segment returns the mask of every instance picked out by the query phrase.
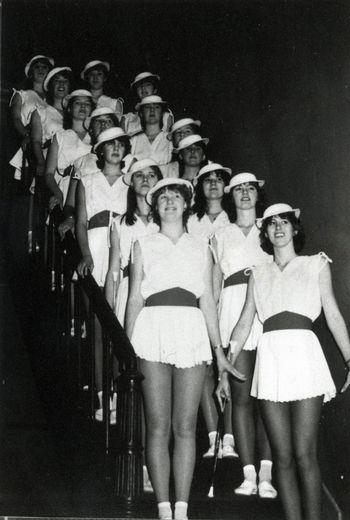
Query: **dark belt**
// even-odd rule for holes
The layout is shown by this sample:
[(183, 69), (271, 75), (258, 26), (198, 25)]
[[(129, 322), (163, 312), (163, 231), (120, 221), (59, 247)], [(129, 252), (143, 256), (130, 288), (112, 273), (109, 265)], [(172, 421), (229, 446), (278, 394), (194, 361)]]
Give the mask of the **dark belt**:
[[(88, 225), (88, 229), (91, 229), (103, 227), (108, 227), (110, 220), (110, 215), (111, 211), (105, 210), (94, 215), (89, 221)], [(112, 216), (113, 218), (117, 216), (118, 214), (114, 212), (112, 212)]]
[(250, 268), (246, 268), (234, 273), (224, 280), (224, 288), (235, 285), (243, 284), (247, 284), (249, 279), (250, 274), (250, 270), (247, 274), (246, 271)]
[(306, 330), (312, 330), (312, 326), (313, 324), (311, 319), (301, 314), (285, 311), (272, 316), (266, 320), (263, 324), (263, 333), (279, 330), (301, 329)]
[(126, 266), (126, 267), (122, 269), (123, 273), (123, 278), (125, 278), (129, 276), (129, 265)]
[(177, 306), (194, 307), (198, 307), (198, 301), (193, 293), (182, 288), (176, 287), (153, 294), (146, 299), (145, 304), (146, 307), (151, 306)]

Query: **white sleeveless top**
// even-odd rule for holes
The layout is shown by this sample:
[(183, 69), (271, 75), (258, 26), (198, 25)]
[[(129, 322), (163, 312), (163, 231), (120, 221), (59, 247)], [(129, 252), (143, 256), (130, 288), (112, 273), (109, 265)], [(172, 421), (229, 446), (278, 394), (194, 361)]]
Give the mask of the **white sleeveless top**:
[(19, 90), (13, 89), (13, 94), (10, 100), (9, 105), (11, 107), (13, 99), (17, 93), (20, 97), (22, 102), (21, 109), (21, 120), (23, 125), (26, 126), (30, 123), (31, 116), (33, 112), (36, 108), (40, 106), (40, 107), (45, 108), (47, 105), (46, 101), (39, 96), (34, 90)]
[(196, 214), (191, 215), (188, 221), (187, 228), (189, 233), (203, 238), (208, 240), (220, 229), (230, 224), (230, 222), (226, 212), (221, 210), (221, 213), (217, 216), (213, 222), (212, 222), (207, 214), (204, 214), (200, 220)]
[(81, 180), (85, 189), (85, 196), (87, 216), (88, 220), (89, 220), (95, 215), (105, 210), (119, 214), (123, 214), (126, 210), (128, 185), (125, 184), (123, 175), (118, 178), (111, 187), (104, 174), (99, 169), (97, 171), (82, 177)]
[(41, 121), (42, 129), (42, 144), (44, 145), (47, 140), (51, 140), (54, 135), (63, 127), (63, 115), (51, 105), (47, 105), (46, 107), (36, 106), (36, 109)]
[(173, 147), (171, 142), (167, 138), (167, 134), (162, 130), (156, 137), (152, 143), (149, 140), (145, 133), (141, 132), (130, 138), (131, 146), (131, 153), (139, 160), (149, 158), (155, 160), (160, 165), (168, 164), (171, 160)]
[(121, 268), (122, 269), (129, 265), (131, 253), (134, 242), (141, 238), (158, 232), (159, 230), (159, 226), (151, 221), (146, 225), (136, 214), (136, 222), (131, 226), (126, 224), (125, 219), (121, 216), (116, 217), (113, 224), (117, 231), (119, 239), (120, 250)]
[(109, 108), (120, 118), (123, 114), (123, 103), (124, 103), (122, 98), (113, 98), (102, 94), (98, 99), (96, 104), (96, 108), (105, 107)]

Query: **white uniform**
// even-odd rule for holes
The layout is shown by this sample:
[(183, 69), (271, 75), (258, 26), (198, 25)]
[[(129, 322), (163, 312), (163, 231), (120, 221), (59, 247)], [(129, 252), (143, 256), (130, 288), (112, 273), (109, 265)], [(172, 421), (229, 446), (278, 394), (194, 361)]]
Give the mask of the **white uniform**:
[[(123, 118), (122, 125), (125, 132), (131, 137), (136, 134), (142, 131), (141, 119), (140, 118), (138, 112), (131, 112), (124, 115)], [(174, 115), (170, 112), (164, 112), (163, 117), (163, 126), (162, 130), (165, 132), (169, 131), (174, 122)]]
[(211, 221), (208, 215), (204, 214), (200, 220), (196, 214), (191, 215), (188, 220), (187, 227), (189, 233), (203, 238), (208, 240), (220, 229), (230, 224), (230, 222), (227, 214), (225, 211), (221, 211), (213, 221)]
[[(131, 341), (138, 356), (149, 361), (160, 362), (171, 364), (178, 368), (188, 368), (202, 363), (211, 361), (212, 355), (204, 317), (200, 309), (195, 306), (144, 306), (136, 319)], [(142, 254), (144, 278), (141, 284), (141, 294), (146, 301), (150, 296), (172, 288), (181, 288), (194, 294), (197, 299), (203, 294), (205, 288), (204, 283), (205, 259), (208, 247), (206, 242), (195, 238), (187, 233), (183, 234), (175, 244), (167, 237), (160, 233), (139, 239)]]
[(122, 216), (117, 216), (114, 222), (119, 238), (120, 256), (120, 267), (119, 280), (120, 280), (116, 299), (115, 312), (119, 321), (122, 325), (124, 324), (125, 310), (127, 301), (129, 286), (129, 282), (128, 271), (132, 247), (135, 241), (144, 236), (147, 236), (159, 232), (159, 226), (151, 221), (146, 225), (140, 217), (136, 216), (136, 222), (132, 225), (127, 225), (124, 217), (122, 220)]
[[(317, 337), (312, 330), (300, 329), (285, 329), (266, 332), (262, 335), (258, 345), (256, 362), (251, 391), (251, 395), (257, 398), (280, 402), (297, 400), (324, 395), (324, 402), (329, 400), (336, 395), (336, 389), (320, 344)], [(310, 256), (298, 256), (289, 262), (282, 272), (275, 262), (253, 268), (253, 273), (255, 285), (254, 296), (258, 314), (262, 322), (279, 313), (287, 311), (305, 316), (313, 322), (319, 315), (322, 309), (319, 285), (319, 274), (329, 259), (324, 253)]]
[[(234, 274), (246, 269), (247, 281), (249, 276), (249, 268), (272, 260), (271, 256), (267, 254), (260, 248), (259, 229), (254, 225), (246, 237), (242, 231), (236, 224), (232, 224), (220, 229), (215, 235), (217, 250), (217, 259), (224, 277), (224, 281)], [(245, 302), (247, 287), (247, 283), (240, 283), (223, 287), (220, 295), (219, 308), (219, 323), (221, 338), (224, 347), (228, 346), (232, 331), (238, 320)], [(256, 315), (249, 337), (248, 337), (243, 350), (255, 350), (257, 346), (258, 340), (262, 332), (262, 326)]]
[(90, 250), (94, 263), (94, 268), (92, 273), (99, 286), (104, 286), (109, 262), (110, 228), (113, 221), (113, 214), (123, 214), (126, 210), (128, 184), (126, 185), (122, 176), (117, 179), (111, 187), (106, 178), (100, 170), (98, 171), (84, 176), (81, 179), (85, 189), (85, 197), (87, 216), (89, 222), (93, 217), (105, 211), (109, 212), (109, 218), (105, 226), (97, 227), (88, 230), (88, 241)]
[(66, 168), (73, 165), (74, 161), (89, 153), (91, 149), (89, 133), (88, 132), (82, 141), (73, 129), (62, 130), (58, 131), (55, 136), (57, 140), (58, 146), (57, 166), (54, 177), (59, 187), (63, 194), (65, 203), (70, 180), (70, 175), (65, 175)]
[(113, 98), (102, 94), (97, 100), (98, 101), (95, 100), (96, 104), (96, 108), (105, 107), (110, 108), (118, 117), (119, 119), (123, 114), (123, 103), (124, 103), (122, 98)]
[(168, 164), (171, 160), (173, 147), (171, 142), (167, 138), (167, 134), (162, 130), (151, 143), (145, 133), (141, 132), (134, 136), (130, 139), (131, 145), (131, 153), (139, 160), (149, 158), (154, 160), (160, 165)]

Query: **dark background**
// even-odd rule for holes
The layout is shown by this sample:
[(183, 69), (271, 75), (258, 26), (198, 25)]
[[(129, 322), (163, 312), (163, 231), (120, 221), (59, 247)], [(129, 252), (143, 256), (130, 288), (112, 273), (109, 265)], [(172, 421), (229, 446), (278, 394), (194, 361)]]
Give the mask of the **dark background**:
[[(43, 53), (54, 57), (57, 65), (70, 65), (78, 77), (85, 63), (94, 59), (108, 60), (113, 66), (108, 88), (113, 95), (125, 97), (126, 110), (132, 109), (135, 101), (130, 94), (129, 83), (137, 72), (148, 70), (161, 74), (161, 95), (168, 101), (177, 119), (186, 114), (203, 121), (202, 134), (210, 138), (210, 158), (232, 168), (234, 172), (249, 171), (266, 180), (269, 202), (285, 201), (301, 209), (307, 235), (306, 253), (325, 251), (333, 260), (334, 286), (341, 309), (349, 326), (350, 277), (349, 206), (350, 64), (350, 3), (337, 1), (202, 1), (68, 0), (2, 0), (2, 173), (1, 178), (6, 210), (8, 201), (8, 186), (11, 173), (6, 164), (13, 147), (13, 138), (6, 116), (11, 88), (22, 86), (24, 65), (33, 55)], [(350, 485), (350, 391), (324, 408), (322, 457), (325, 481), (341, 501), (348, 496)], [(341, 358), (325, 329), (322, 333), (324, 347), (338, 388), (342, 383), (345, 373)]]

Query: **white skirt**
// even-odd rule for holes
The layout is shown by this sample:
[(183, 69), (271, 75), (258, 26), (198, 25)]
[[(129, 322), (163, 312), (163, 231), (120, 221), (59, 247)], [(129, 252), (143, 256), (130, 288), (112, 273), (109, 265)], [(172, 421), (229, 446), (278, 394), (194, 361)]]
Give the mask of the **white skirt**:
[(177, 368), (189, 368), (212, 360), (212, 353), (204, 317), (200, 309), (193, 307), (169, 306), (149, 306), (142, 309), (136, 320), (131, 340), (138, 357), (149, 361), (167, 363), (173, 365)]
[(92, 274), (97, 283), (100, 287), (104, 287), (107, 273), (109, 265), (109, 250), (108, 241), (109, 227), (99, 227), (88, 230), (88, 241), (89, 247), (94, 264), (94, 268)]
[(120, 272), (121, 280), (118, 288), (115, 305), (115, 313), (121, 325), (124, 327), (125, 317), (126, 306), (127, 302), (129, 287), (129, 277), (123, 277), (122, 269)]
[(263, 334), (258, 346), (256, 361), (251, 390), (251, 395), (256, 398), (278, 402), (294, 401), (324, 395), (324, 403), (336, 396), (336, 389), (327, 363), (320, 344), (315, 334), (311, 330), (284, 330), (274, 331)]
[[(221, 339), (223, 346), (227, 348), (233, 328), (235, 327), (240, 317), (246, 298), (247, 284), (240, 284), (226, 287), (222, 289), (220, 297), (218, 313), (219, 313), (219, 324)], [(262, 325), (256, 314), (254, 320), (254, 321), (249, 335), (243, 349), (250, 351), (255, 350), (262, 334)]]

